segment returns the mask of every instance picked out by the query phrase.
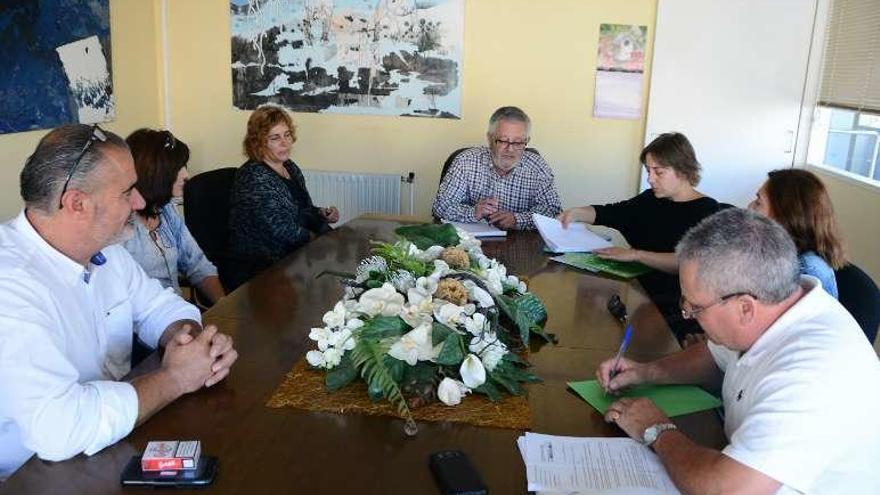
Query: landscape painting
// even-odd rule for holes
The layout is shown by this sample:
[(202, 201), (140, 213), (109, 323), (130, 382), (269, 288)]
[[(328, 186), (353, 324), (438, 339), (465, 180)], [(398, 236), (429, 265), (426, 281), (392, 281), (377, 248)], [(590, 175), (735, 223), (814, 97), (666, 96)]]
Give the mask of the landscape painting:
[(115, 116), (110, 57), (109, 0), (31, 0), (4, 3), (0, 8), (0, 52), (3, 58), (3, 74), (0, 78), (0, 134), (50, 128), (69, 123), (98, 123), (113, 120)]
[(463, 34), (464, 0), (230, 0), (233, 101), (235, 108), (251, 110), (265, 103), (279, 104), (297, 112), (310, 112), (456, 118), (461, 116), (461, 61)]

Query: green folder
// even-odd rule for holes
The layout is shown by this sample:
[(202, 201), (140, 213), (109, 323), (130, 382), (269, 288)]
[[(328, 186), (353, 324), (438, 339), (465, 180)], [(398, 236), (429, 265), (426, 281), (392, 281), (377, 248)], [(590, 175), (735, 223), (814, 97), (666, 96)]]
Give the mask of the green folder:
[(672, 417), (720, 407), (722, 404), (721, 400), (699, 387), (690, 385), (641, 385), (625, 390), (619, 395), (606, 394), (596, 379), (577, 382), (568, 382), (569, 386), (587, 402), (603, 415), (607, 412), (610, 405), (620, 397), (646, 397), (652, 399), (657, 406), (668, 416)]
[(653, 269), (643, 264), (636, 262), (628, 262), (604, 259), (596, 255), (588, 253), (565, 253), (565, 254), (551, 258), (556, 261), (576, 267), (594, 272), (603, 272), (623, 278), (633, 278), (646, 273)]

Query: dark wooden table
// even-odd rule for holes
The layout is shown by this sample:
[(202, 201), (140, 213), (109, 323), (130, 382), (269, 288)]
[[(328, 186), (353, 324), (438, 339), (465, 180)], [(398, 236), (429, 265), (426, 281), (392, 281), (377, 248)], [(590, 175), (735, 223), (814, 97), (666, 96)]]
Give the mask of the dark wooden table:
[[(337, 279), (314, 276), (325, 269), (353, 271), (358, 261), (369, 253), (369, 240), (390, 240), (401, 219), (360, 218), (311, 243), (231, 294), (204, 315), (205, 322), (214, 323), (234, 337), (240, 357), (230, 376), (219, 386), (183, 397), (134, 430), (127, 438), (91, 457), (81, 456), (57, 464), (33, 458), (0, 487), (0, 493), (133, 493), (141, 490), (120, 487), (119, 476), (128, 458), (141, 452), (148, 440), (201, 439), (204, 453), (220, 457), (220, 472), (210, 491), (218, 493), (439, 493), (426, 463), (430, 453), (444, 449), (460, 449), (466, 452), (494, 494), (525, 493), (525, 471), (515, 441), (522, 431), (477, 427), (455, 423), (421, 422), (416, 438), (405, 437), (402, 420), (353, 414), (316, 413), (290, 408), (273, 409), (264, 406), (288, 370), (312, 347), (308, 332), (342, 295)], [(637, 359), (650, 359), (678, 350), (677, 342), (637, 284), (590, 275), (548, 260), (540, 237), (535, 232), (512, 232), (506, 240), (483, 242), (484, 252), (506, 264), (509, 272), (528, 277), (530, 288), (544, 300), (549, 312), (548, 330), (558, 335), (559, 345), (532, 346), (531, 360), (544, 383), (528, 387), (534, 432), (580, 436), (622, 436), (622, 430), (605, 423), (600, 415), (566, 388), (567, 380), (591, 378), (598, 363), (616, 352), (624, 329), (605, 309), (609, 296), (620, 293), (638, 329), (627, 355)], [(676, 418), (679, 428), (701, 444), (718, 447), (724, 444), (722, 427), (712, 411)], [(134, 371), (142, 371), (158, 363), (154, 355)]]

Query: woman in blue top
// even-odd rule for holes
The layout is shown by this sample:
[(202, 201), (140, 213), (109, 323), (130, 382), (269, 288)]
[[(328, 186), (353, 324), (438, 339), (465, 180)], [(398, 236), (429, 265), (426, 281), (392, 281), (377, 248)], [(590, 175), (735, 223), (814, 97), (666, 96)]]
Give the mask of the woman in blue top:
[(846, 261), (831, 201), (826, 189), (821, 181), (814, 173), (801, 169), (781, 169), (769, 172), (767, 180), (756, 194), (756, 198), (750, 203), (749, 208), (771, 218), (781, 224), (792, 237), (798, 249), (802, 274), (811, 275), (819, 279), (824, 289), (833, 297), (838, 298), (837, 284), (834, 271), (844, 266)]
[(185, 143), (175, 138), (171, 132), (148, 129), (139, 129), (126, 138), (132, 153), (138, 178), (136, 187), (145, 200), (145, 207), (134, 215), (134, 236), (123, 244), (148, 275), (159, 280), (164, 287), (170, 287), (179, 293), (178, 272), (182, 275), (207, 298), (207, 302), (212, 305), (225, 294), (218, 277), (217, 269), (206, 257), (175, 210), (172, 198), (182, 198), (184, 183), (188, 177), (186, 166), (189, 159), (189, 148)]

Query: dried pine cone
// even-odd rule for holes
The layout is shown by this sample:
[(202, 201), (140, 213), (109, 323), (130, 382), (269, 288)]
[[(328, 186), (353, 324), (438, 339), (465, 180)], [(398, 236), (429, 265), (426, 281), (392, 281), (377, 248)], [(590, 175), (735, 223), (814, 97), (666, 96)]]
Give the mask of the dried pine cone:
[(462, 283), (457, 280), (448, 278), (439, 281), (437, 289), (434, 295), (435, 298), (439, 298), (460, 306), (467, 303), (468, 292)]
[(468, 254), (462, 249), (454, 247), (446, 247), (439, 257), (448, 264), (451, 268), (459, 270), (466, 270), (470, 265), (470, 260)]

